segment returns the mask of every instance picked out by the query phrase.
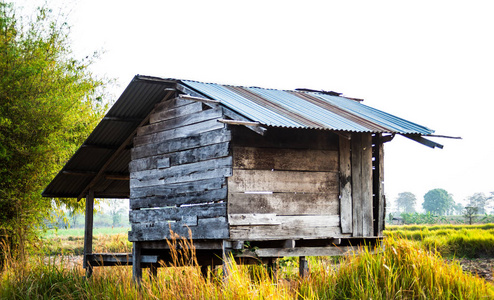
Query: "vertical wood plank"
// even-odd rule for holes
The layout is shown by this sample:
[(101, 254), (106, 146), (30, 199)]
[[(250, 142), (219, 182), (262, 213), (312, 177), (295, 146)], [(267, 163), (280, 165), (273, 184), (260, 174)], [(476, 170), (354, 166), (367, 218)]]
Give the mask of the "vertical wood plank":
[(233, 258), (231, 245), (229, 241), (224, 240), (223, 243), (222, 249), (223, 269), (223, 279), (225, 283), (228, 282), (229, 277), (232, 269)]
[(340, 207), (341, 225), (342, 233), (352, 233), (353, 229), (352, 212), (352, 187), (351, 180), (352, 182), (351, 171), (351, 156), (350, 151), (351, 147), (350, 140), (340, 136), (339, 141), (339, 159), (340, 181)]
[(373, 141), (374, 147), (373, 155), (375, 159), (374, 162), (373, 186), (374, 202), (374, 214), (375, 218), (374, 223), (374, 236), (382, 236), (385, 224), (384, 225), (385, 217), (385, 207), (384, 184), (384, 152), (382, 140), (382, 134), (376, 134)]
[(86, 270), (86, 277), (90, 277), (92, 274), (92, 268), (88, 261), (89, 257), (92, 253), (93, 225), (93, 221), (94, 199), (94, 190), (90, 189), (86, 197), (85, 218), (85, 222), (84, 245), (84, 257), (83, 266)]
[(299, 276), (303, 278), (307, 277), (309, 273), (308, 261), (305, 256), (300, 256), (299, 259)]
[(142, 275), (141, 256), (141, 246), (140, 242), (134, 242), (133, 245), (132, 263), (133, 279), (139, 286), (142, 279)]
[(362, 223), (363, 219), (362, 204), (362, 174), (361, 169), (362, 155), (361, 146), (362, 148), (361, 134), (355, 133), (353, 135), (352, 133), (351, 148), (352, 190), (352, 204), (353, 218), (352, 216), (353, 224), (353, 236), (359, 237), (363, 235), (363, 227)]
[(362, 224), (363, 228), (362, 231), (364, 236), (369, 237), (374, 235), (373, 193), (373, 181), (372, 154), (372, 137), (370, 133), (365, 133), (367, 134), (362, 134), (362, 147), (361, 145), (362, 155), (361, 169), (362, 175), (362, 187), (361, 191), (362, 195), (362, 215), (363, 219)]

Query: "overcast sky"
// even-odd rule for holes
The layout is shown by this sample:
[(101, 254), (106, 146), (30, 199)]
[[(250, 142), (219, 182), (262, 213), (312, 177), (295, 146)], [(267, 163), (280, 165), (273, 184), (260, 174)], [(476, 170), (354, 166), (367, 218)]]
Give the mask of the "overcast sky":
[[(394, 201), (398, 193), (408, 191), (416, 194), (420, 209), (424, 193), (431, 189), (443, 188), (453, 195), (455, 201), (462, 201), (473, 193), (494, 191), (493, 173), (494, 167), (493, 109), (494, 57), (494, 22), (492, 4), (487, 1), (199, 1), (136, 1), (82, 0), (70, 2), (57, 0), (47, 2), (57, 12), (61, 6), (69, 15), (69, 22), (72, 26), (73, 50), (80, 59), (96, 50), (106, 51), (93, 70), (97, 74), (116, 79), (119, 85), (114, 92), (118, 97), (136, 73), (137, 74), (237, 85), (284, 89), (305, 88), (333, 90), (348, 96), (366, 99), (363, 103), (426, 126), (443, 135), (462, 136), (463, 140), (434, 139), (445, 146), (443, 150), (431, 149), (405, 138), (397, 137), (385, 146), (385, 188), (388, 200)], [(44, 0), (18, 0), (17, 4), (27, 6), (43, 4)]]

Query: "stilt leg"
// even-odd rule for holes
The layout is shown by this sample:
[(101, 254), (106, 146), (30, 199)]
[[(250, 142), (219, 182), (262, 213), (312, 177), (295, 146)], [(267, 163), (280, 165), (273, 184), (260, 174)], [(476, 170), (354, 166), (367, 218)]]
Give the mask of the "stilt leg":
[(211, 266), (207, 265), (201, 265), (201, 273), (203, 277), (207, 280), (208, 280), (209, 275), (210, 271), (209, 273), (209, 267)]
[(230, 243), (226, 241), (223, 241), (223, 278), (225, 282), (228, 281), (228, 277), (231, 269), (232, 259), (233, 261), (232, 253), (232, 249)]
[(275, 280), (277, 277), (277, 270), (275, 262), (276, 259), (272, 258), (270, 258), (267, 265), (267, 270), (268, 274), (272, 280)]
[(133, 245), (133, 251), (132, 260), (133, 266), (132, 264), (133, 274), (133, 278), (136, 283), (140, 285), (142, 278), (141, 254), (141, 246), (139, 242), (134, 242)]
[(92, 267), (89, 262), (89, 257), (91, 256), (92, 252), (93, 225), (94, 196), (94, 192), (91, 188), (88, 192), (86, 199), (85, 216), (85, 221), (84, 244), (84, 256), (83, 266), (86, 270), (86, 278), (90, 278), (93, 272)]
[(309, 272), (308, 263), (308, 261), (305, 256), (300, 256), (299, 259), (299, 273), (300, 277), (304, 277), (308, 276)]

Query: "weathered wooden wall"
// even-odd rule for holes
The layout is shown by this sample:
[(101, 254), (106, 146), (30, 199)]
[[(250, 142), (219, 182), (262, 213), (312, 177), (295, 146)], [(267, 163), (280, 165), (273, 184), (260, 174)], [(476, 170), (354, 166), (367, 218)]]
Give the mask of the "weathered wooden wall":
[(228, 237), (226, 202), (227, 194), (226, 177), (232, 174), (232, 158), (229, 152), (231, 133), (218, 121), (223, 115), (222, 108), (179, 98), (175, 98), (159, 103), (150, 117), (150, 123), (138, 129), (132, 152), (132, 160), (129, 166), (130, 176), (130, 213), (131, 231), (129, 235), (129, 241), (145, 241), (162, 240), (170, 237), (170, 229), (183, 236), (188, 236), (189, 228), (194, 239), (224, 239)]
[(233, 163), (233, 176), (228, 179), (228, 213), (231, 239), (238, 240), (310, 239), (329, 238), (342, 235), (340, 224), (339, 201), (339, 165), (338, 136), (327, 131), (282, 129), (270, 128), (263, 137), (240, 127), (233, 129), (232, 143)]

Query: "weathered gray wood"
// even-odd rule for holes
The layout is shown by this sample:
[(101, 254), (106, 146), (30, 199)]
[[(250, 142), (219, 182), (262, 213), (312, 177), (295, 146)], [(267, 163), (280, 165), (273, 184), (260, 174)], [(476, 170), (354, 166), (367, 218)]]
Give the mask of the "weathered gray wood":
[(373, 226), (372, 173), (372, 142), (370, 134), (353, 134), (351, 143), (352, 149), (352, 183), (353, 217), (353, 236), (373, 236)]
[(136, 187), (145, 186), (149, 186), (161, 184), (168, 184), (193, 181), (221, 177), (226, 177), (231, 176), (231, 165), (232, 161), (231, 157), (225, 157), (223, 158), (215, 159), (193, 163), (171, 167), (166, 169), (158, 169), (131, 173), (130, 185), (131, 189)]
[(215, 178), (190, 182), (172, 184), (164, 185), (148, 186), (139, 188), (134, 188), (131, 190), (130, 197), (132, 199), (136, 199), (148, 197), (159, 196), (165, 196), (171, 198), (175, 196), (179, 196), (195, 192), (200, 192), (220, 189), (226, 186), (226, 178), (222, 177), (217, 177), (219, 178)]
[[(94, 253), (90, 255), (89, 260), (92, 266), (101, 266), (128, 265), (132, 265), (132, 257), (133, 257), (132, 253)], [(158, 255), (141, 255), (141, 263), (158, 263)]]
[(362, 141), (361, 134), (354, 133), (352, 134), (351, 147), (352, 176), (352, 206), (353, 218), (352, 216), (353, 224), (352, 223), (353, 230), (353, 236), (363, 236), (363, 206), (362, 179), (362, 172), (361, 168), (362, 156)]
[(138, 130), (138, 135), (140, 136), (152, 134), (167, 130), (201, 122), (212, 119), (220, 119), (222, 116), (222, 111), (220, 107), (203, 111), (181, 116), (163, 121), (158, 122), (145, 126), (140, 127)]
[(202, 161), (217, 158), (224, 157), (229, 155), (229, 142), (223, 142), (225, 143), (214, 144), (188, 150), (176, 152), (169, 154), (160, 155), (133, 160), (129, 165), (129, 169), (130, 173), (159, 168), (165, 168), (178, 165)]
[(351, 173), (351, 160), (350, 141), (340, 136), (339, 141), (339, 158), (340, 180), (340, 205), (341, 227), (343, 233), (353, 233), (353, 222), (352, 218), (353, 214), (352, 201), (352, 188), (351, 184), (352, 180)]
[(190, 96), (199, 98), (203, 98), (208, 99), (208, 98), (206, 95), (199, 93), (194, 90), (189, 88), (190, 87), (185, 86), (182, 84), (177, 84), (176, 89), (181, 92), (187, 96)]
[(373, 141), (374, 147), (374, 151), (373, 155), (375, 159), (374, 160), (373, 183), (374, 205), (374, 236), (382, 236), (385, 224), (385, 211), (384, 178), (384, 152), (382, 138), (382, 134), (376, 134)]
[(166, 174), (162, 174), (165, 176), (159, 177), (148, 177), (141, 179), (130, 179), (130, 183), (131, 189), (137, 187), (155, 186), (156, 185), (163, 184), (182, 183), (195, 181), (208, 179), (220, 177), (226, 177), (231, 176), (231, 167), (219, 167), (215, 169), (201, 170), (194, 172), (191, 168), (190, 172), (179, 175), (175, 174), (172, 174), (172, 177), (166, 177), (165, 178)]
[(223, 241), (222, 254), (223, 266), (222, 264), (223, 272), (223, 281), (226, 282), (229, 280), (229, 276), (231, 275), (232, 271), (232, 266), (234, 262), (233, 253), (231, 245), (232, 244), (228, 241)]
[(245, 169), (272, 170), (288, 170), (311, 171), (338, 171), (338, 151), (324, 150), (300, 149), (257, 148), (251, 147), (233, 147), (234, 168)]
[(202, 97), (193, 96), (189, 95), (179, 95), (180, 98), (189, 100), (196, 101), (203, 103), (214, 104), (219, 104), (220, 102), (221, 101), (206, 98)]
[(291, 215), (318, 214), (322, 214), (335, 215), (339, 214), (339, 204), (338, 193), (284, 193), (262, 194), (228, 193), (228, 211), (233, 214), (240, 213), (270, 213)]
[(133, 244), (132, 263), (133, 279), (136, 283), (140, 285), (142, 278), (142, 273), (141, 258), (142, 260), (141, 251), (141, 246), (139, 242), (134, 242)]
[(155, 144), (160, 143), (164, 141), (178, 138), (182, 138), (217, 129), (224, 128), (226, 125), (219, 122), (215, 119), (209, 120), (184, 126), (151, 134), (146, 135), (142, 136), (136, 136), (134, 139), (134, 144), (136, 147), (141, 146), (147, 144)]
[(130, 199), (130, 209), (147, 208), (156, 208), (177, 205), (185, 205), (196, 204), (226, 200), (227, 196), (227, 188), (220, 188), (222, 189), (198, 191), (182, 194), (178, 194), (172, 193), (167, 196), (156, 196), (144, 198), (140, 198)]
[(214, 144), (230, 141), (231, 139), (231, 132), (226, 129), (219, 129), (189, 136), (184, 138), (180, 138), (169, 140), (159, 143), (146, 145), (138, 147), (134, 147), (131, 152), (132, 161), (138, 159), (145, 157), (170, 153)]
[(166, 100), (161, 102), (156, 105), (155, 104), (154, 112), (158, 112), (165, 111), (172, 109), (177, 108), (181, 106), (188, 105), (194, 103), (193, 101), (185, 99), (182, 99), (178, 97), (176, 97), (169, 100)]
[(170, 221), (168, 220), (181, 221), (184, 217), (193, 216), (200, 218), (207, 218), (226, 217), (226, 203), (209, 203), (211, 204), (197, 205), (192, 206), (170, 207), (157, 209), (133, 210), (129, 212), (129, 218), (131, 223), (151, 223), (158, 220), (161, 221)]
[[(194, 240), (194, 248), (197, 250), (221, 250), (223, 245), (221, 240), (196, 240), (198, 239)], [(143, 248), (146, 249), (170, 249), (170, 245), (164, 240), (160, 241), (147, 241), (141, 242)]]
[[(251, 121), (252, 120), (248, 119), (241, 115), (228, 108), (224, 107), (222, 107), (223, 109), (223, 113), (225, 116), (235, 120)], [(266, 133), (267, 129), (261, 126), (252, 126), (246, 125), (245, 127), (253, 131), (258, 134), (263, 135)]]
[(364, 236), (369, 237), (374, 236), (374, 225), (373, 202), (373, 178), (372, 174), (373, 170), (372, 165), (372, 138), (371, 134), (364, 134), (362, 137), (362, 184), (363, 206), (363, 232)]
[(294, 239), (328, 238), (348, 236), (348, 234), (342, 234), (340, 226), (330, 227), (305, 227), (297, 226), (271, 225), (261, 225), (259, 226), (230, 226), (230, 238), (236, 240), (256, 240), (260, 241), (265, 240)]
[(249, 226), (266, 225), (281, 225), (284, 227), (335, 227), (340, 225), (340, 219), (339, 215), (313, 215), (309, 216), (305, 215), (299, 215), (291, 216), (271, 214), (232, 214), (228, 213), (229, 225), (245, 225)]
[(331, 247), (307, 247), (285, 248), (260, 248), (255, 250), (254, 253), (259, 257), (284, 257), (317, 256), (342, 256), (357, 250), (356, 248), (347, 246), (339, 247), (329, 246)]
[(309, 266), (308, 261), (305, 256), (300, 256), (299, 259), (299, 276), (303, 278), (303, 277), (307, 277), (309, 274)]
[(269, 128), (264, 135), (258, 134), (243, 126), (231, 126), (231, 128), (233, 135), (234, 146), (245, 147), (276, 148), (308, 149), (323, 150), (333, 150), (338, 151), (338, 135), (329, 131), (319, 130), (294, 129), (282, 128)]
[(264, 191), (278, 192), (323, 193), (337, 193), (339, 188), (338, 179), (338, 173), (334, 172), (312, 172), (290, 171), (249, 170), (243, 170), (235, 169), (232, 177), (228, 179), (228, 184), (229, 192)]
[(94, 199), (94, 190), (90, 189), (88, 192), (86, 199), (85, 216), (85, 222), (84, 245), (84, 257), (83, 266), (86, 270), (86, 277), (90, 277), (92, 273), (92, 269), (90, 263), (88, 263), (89, 257), (91, 255), (93, 246), (92, 242), (93, 236), (93, 221)]
[(182, 106), (175, 108), (169, 108), (166, 110), (160, 110), (160, 111), (150, 115), (150, 121), (149, 119), (150, 124), (154, 124), (154, 123), (163, 121), (185, 115), (195, 113), (202, 111), (202, 105), (201, 103), (193, 102), (193, 103)]
[(198, 225), (193, 227), (187, 227), (181, 222), (163, 222), (131, 224), (132, 229), (129, 233), (129, 241), (157, 241), (170, 238), (170, 229), (177, 234), (184, 237), (189, 237), (189, 229), (193, 239), (224, 239), (229, 238), (228, 227), (227, 221), (225, 217), (219, 217), (215, 218), (198, 219)]

